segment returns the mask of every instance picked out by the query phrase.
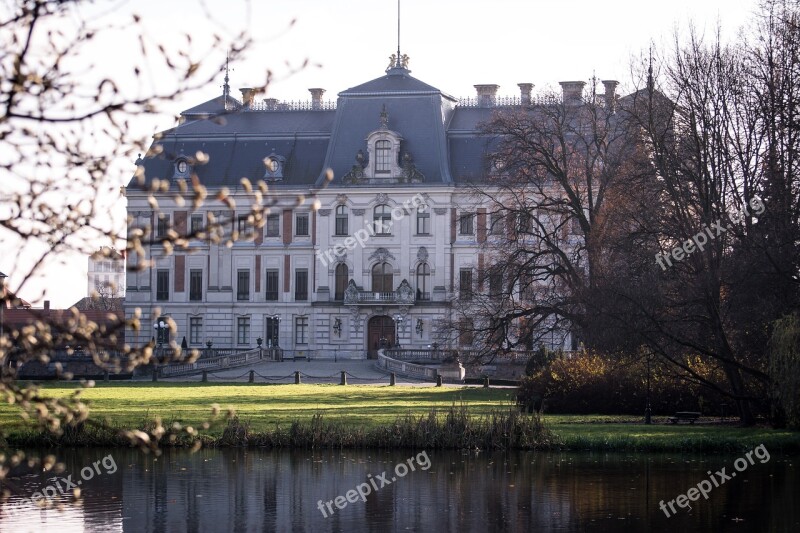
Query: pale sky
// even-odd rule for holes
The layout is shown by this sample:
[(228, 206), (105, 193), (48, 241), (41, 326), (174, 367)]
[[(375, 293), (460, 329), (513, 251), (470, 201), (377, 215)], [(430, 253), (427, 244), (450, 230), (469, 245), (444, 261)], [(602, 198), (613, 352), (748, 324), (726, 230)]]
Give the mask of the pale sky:
[[(454, 96), (474, 96), (473, 84), (500, 84), (499, 95), (518, 95), (517, 82), (533, 82), (535, 92), (568, 80), (615, 79), (630, 87), (632, 62), (641, 61), (652, 41), (658, 47), (668, 46), (676, 31), (685, 31), (691, 22), (710, 37), (720, 23), (724, 40), (736, 39), (758, 5), (755, 0), (675, 0), (656, 2), (625, 0), (401, 0), (401, 51), (410, 56), (411, 75)], [(239, 96), (238, 88), (262, 84), (269, 68), (278, 76), (266, 95), (284, 100), (308, 100), (310, 87), (326, 88), (325, 98), (335, 99), (337, 92), (383, 75), (389, 57), (397, 48), (397, 0), (268, 0), (247, 2), (240, 0), (139, 0), (107, 2), (81, 7), (75, 19), (88, 18), (99, 24), (107, 21), (123, 26), (76, 59), (88, 66), (87, 84), (101, 75), (129, 81), (133, 62), (143, 62), (137, 43), (123, 28), (133, 12), (140, 15), (150, 41), (163, 43), (172, 50), (186, 49), (185, 33), (190, 33), (194, 52), (209, 49), (209, 64), (224, 61), (227, 45), (213, 46), (210, 34), (215, 31), (227, 42), (243, 29), (256, 38), (252, 48), (231, 66), (232, 94)], [(54, 307), (67, 307), (86, 295), (87, 259), (81, 256), (65, 256), (51, 262), (38, 277), (24, 287), (19, 296), (39, 304), (48, 298)], [(181, 100), (162, 105), (163, 115), (131, 123), (131, 139), (149, 137), (157, 131), (172, 127), (180, 111), (221, 94), (222, 73), (215, 82)], [(20, 256), (8, 236), (0, 232), (0, 271), (9, 275), (9, 286), (16, 290), (15, 273), (26, 266), (26, 255)], [(128, 182), (134, 170), (133, 159), (117, 161), (116, 170), (108, 177), (110, 190)], [(130, 87), (132, 91), (165, 90), (165, 78), (154, 69), (146, 85)], [(125, 218), (124, 203), (110, 198), (108, 209), (117, 224)], [(307, 59), (310, 66), (292, 75), (288, 74)]]

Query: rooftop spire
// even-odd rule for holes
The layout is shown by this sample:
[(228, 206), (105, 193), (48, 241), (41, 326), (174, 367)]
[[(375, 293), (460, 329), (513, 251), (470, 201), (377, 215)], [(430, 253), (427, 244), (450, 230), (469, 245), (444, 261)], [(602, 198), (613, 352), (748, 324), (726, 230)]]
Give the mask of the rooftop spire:
[(648, 91), (651, 95), (654, 88), (653, 69), (652, 46), (651, 44), (649, 54), (649, 61), (648, 74), (647, 85)]
[(403, 71), (408, 71), (409, 56), (401, 53), (400, 38), (400, 25), (401, 21), (400, 12), (400, 0), (397, 0), (397, 48), (396, 53), (391, 54), (389, 64), (386, 71), (391, 74), (403, 74)]
[(230, 68), (229, 67), (229, 53), (226, 53), (225, 73), (223, 89), (223, 98), (225, 107), (227, 108), (230, 96), (229, 75)]

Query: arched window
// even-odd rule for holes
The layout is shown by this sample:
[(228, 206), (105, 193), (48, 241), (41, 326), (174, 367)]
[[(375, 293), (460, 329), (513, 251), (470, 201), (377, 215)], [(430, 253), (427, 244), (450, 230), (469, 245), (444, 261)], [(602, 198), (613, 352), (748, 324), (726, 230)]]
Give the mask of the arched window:
[(392, 220), (390, 206), (383, 204), (375, 207), (373, 220), (375, 228), (375, 233), (379, 235), (387, 235), (391, 234)]
[(335, 235), (340, 236), (344, 236), (348, 234), (348, 211), (346, 205), (340, 205), (336, 207), (335, 218)]
[(373, 266), (372, 271), (372, 291), (381, 293), (392, 292), (394, 291), (393, 282), (393, 273), (391, 265), (385, 262), (383, 263), (379, 263)]
[(416, 299), (419, 300), (426, 301), (430, 300), (429, 283), (430, 285), (430, 266), (425, 262), (423, 262), (418, 265), (416, 273), (417, 277), (417, 286)]
[(344, 299), (344, 295), (348, 282), (348, 266), (344, 263), (340, 263), (336, 266), (335, 273), (335, 300), (340, 301)]
[(376, 161), (375, 174), (385, 174), (390, 172), (391, 166), (391, 143), (387, 140), (380, 140), (375, 143)]

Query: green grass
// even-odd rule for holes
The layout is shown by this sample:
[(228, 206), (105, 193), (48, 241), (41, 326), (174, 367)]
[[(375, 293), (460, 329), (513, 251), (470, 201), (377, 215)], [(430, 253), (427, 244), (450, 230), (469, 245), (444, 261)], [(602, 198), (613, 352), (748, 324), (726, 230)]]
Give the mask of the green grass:
[[(223, 412), (232, 407), (251, 433), (264, 433), (291, 426), (293, 422), (318, 423), (319, 418), (337, 427), (337, 431), (357, 434), (388, 427), (403, 418), (429, 416), (433, 408), (443, 418), (453, 405), (463, 406), (468, 416), (477, 419), (511, 407), (515, 389), (487, 389), (471, 387), (397, 387), (358, 385), (272, 385), (189, 383), (101, 383), (84, 391), (83, 398), (89, 402), (93, 419), (107, 421), (115, 427), (138, 427), (157, 416), (166, 422), (179, 421), (185, 425), (197, 425), (208, 418), (212, 404), (217, 404)], [(641, 417), (597, 415), (546, 415), (543, 420), (556, 437), (550, 444), (571, 449), (638, 451), (739, 451), (764, 443), (771, 451), (793, 453), (800, 452), (800, 433), (763, 427), (741, 428), (734, 425), (665, 425), (665, 417), (654, 417), (654, 425), (641, 425)], [(20, 418), (18, 407), (3, 404), (0, 408), (0, 427), (11, 443), (36, 443), (36, 427)], [(49, 383), (42, 388), (45, 395), (65, 396), (75, 392), (75, 384)], [(215, 438), (222, 435), (224, 424), (220, 422), (206, 433)]]

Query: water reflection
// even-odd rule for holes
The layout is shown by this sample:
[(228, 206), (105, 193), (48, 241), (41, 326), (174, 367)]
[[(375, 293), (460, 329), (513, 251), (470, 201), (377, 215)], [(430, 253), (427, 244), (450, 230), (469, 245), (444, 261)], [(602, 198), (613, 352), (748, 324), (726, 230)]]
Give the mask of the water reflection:
[[(112, 452), (119, 469), (114, 474), (98, 475), (82, 483), (83, 499), (60, 498), (64, 510), (40, 510), (22, 500), (45, 487), (52, 475), (25, 475), (11, 480), (17, 493), (0, 507), (0, 532), (36, 531), (227, 532), (377, 531), (474, 532), (499, 531), (636, 531), (799, 531), (797, 460), (773, 455), (769, 463), (757, 463), (709, 495), (668, 519), (657, 507), (660, 500), (671, 500), (707, 477), (706, 471), (731, 465), (736, 456), (631, 455), (598, 453), (495, 453), (427, 452), (431, 466), (425, 471), (418, 466), (399, 479), (394, 467), (417, 455), (411, 451), (320, 451), (204, 450), (194, 454), (168, 449), (160, 459), (129, 450), (62, 450), (59, 456), (75, 480), (86, 466)], [(347, 492), (368, 481), (370, 473), (375, 485), (366, 501), (346, 501)], [(326, 518), (319, 508), (320, 500), (336, 512)], [(376, 490), (384, 471), (388, 484)]]

